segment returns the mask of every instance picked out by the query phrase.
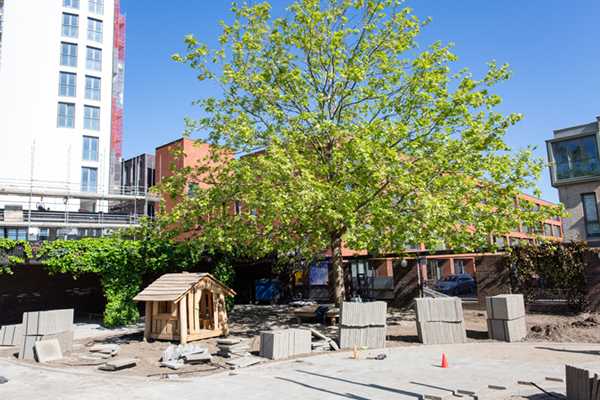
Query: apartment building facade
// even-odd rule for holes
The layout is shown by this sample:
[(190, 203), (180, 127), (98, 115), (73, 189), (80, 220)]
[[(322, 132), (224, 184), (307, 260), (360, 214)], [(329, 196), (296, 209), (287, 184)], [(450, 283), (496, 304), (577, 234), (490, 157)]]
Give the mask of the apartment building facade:
[(572, 217), (564, 218), (563, 224), (565, 240), (570, 241), (579, 237), (588, 241), (589, 247), (600, 247), (600, 221), (598, 211), (600, 192), (600, 162), (598, 150), (600, 143), (600, 117), (597, 117), (597, 121), (554, 131), (554, 139), (546, 140), (552, 185), (559, 190), (559, 200), (564, 204), (566, 212), (570, 213)]
[[(125, 39), (125, 16), (120, 13), (120, 0), (1, 0), (0, 5), (0, 131), (2, 142), (0, 153), (0, 236), (34, 240), (51, 236), (50, 230), (65, 228), (62, 232), (105, 228), (104, 219), (96, 214), (107, 214), (114, 194), (120, 196)], [(91, 214), (92, 218), (78, 218), (83, 214), (67, 215), (76, 212)], [(37, 214), (43, 211), (52, 213), (61, 212), (65, 215)], [(102, 232), (92, 231), (95, 237)]]

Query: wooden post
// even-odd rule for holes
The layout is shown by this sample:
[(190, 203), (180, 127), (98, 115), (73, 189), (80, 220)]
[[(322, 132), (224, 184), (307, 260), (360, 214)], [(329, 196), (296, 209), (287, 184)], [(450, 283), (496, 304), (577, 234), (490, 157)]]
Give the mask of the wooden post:
[(219, 311), (220, 311), (217, 307), (218, 300), (217, 297), (216, 292), (211, 292), (212, 296), (212, 302), (211, 306), (213, 313), (213, 330), (217, 330), (220, 329), (219, 322)]
[(150, 301), (146, 301), (145, 312), (145, 320), (144, 337), (144, 341), (146, 341), (150, 339), (151, 328), (152, 324), (152, 302)]
[(180, 343), (185, 345), (187, 342), (187, 314), (186, 310), (187, 300), (187, 294), (186, 297), (182, 298), (179, 303), (179, 323)]
[(187, 309), (189, 310), (189, 314), (187, 312), (185, 316), (181, 316), (187, 318), (188, 318), (188, 314), (189, 316), (189, 327), (190, 333), (195, 333), (195, 325), (194, 321), (196, 317), (195, 317), (193, 300), (194, 298), (194, 291), (196, 291), (192, 288), (188, 293), (186, 297), (187, 297)]
[(221, 292), (219, 295), (219, 316), (220, 316), (222, 333), (224, 336), (228, 336), (228, 329), (227, 314), (225, 302), (225, 295)]

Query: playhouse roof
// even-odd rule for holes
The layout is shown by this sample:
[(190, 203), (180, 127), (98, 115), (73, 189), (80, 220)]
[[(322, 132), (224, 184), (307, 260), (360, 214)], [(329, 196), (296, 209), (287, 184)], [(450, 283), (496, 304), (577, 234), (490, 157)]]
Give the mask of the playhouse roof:
[(208, 279), (212, 281), (221, 288), (223, 293), (233, 297), (236, 293), (211, 275), (207, 273), (173, 273), (167, 274), (160, 277), (132, 299), (136, 301), (177, 301), (182, 297), (194, 286), (200, 281), (204, 279)]

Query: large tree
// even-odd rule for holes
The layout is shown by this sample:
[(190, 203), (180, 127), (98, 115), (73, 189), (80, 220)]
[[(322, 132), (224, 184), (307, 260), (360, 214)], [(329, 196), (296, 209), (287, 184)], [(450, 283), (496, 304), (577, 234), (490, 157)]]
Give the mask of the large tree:
[[(514, 197), (524, 188), (534, 188), (544, 161), (532, 158), (529, 151), (514, 152), (503, 140), (507, 128), (521, 119), (521, 115), (504, 116), (491, 110), (502, 101), (487, 89), (511, 76), (508, 66), (489, 62), (487, 74), (477, 81), (466, 69), (451, 74), (449, 65), (457, 59), (440, 41), (420, 51), (414, 38), (429, 21), (421, 22), (394, 0), (298, 0), (287, 9), (287, 17), (272, 19), (269, 4), (233, 5), (234, 25), (222, 24), (221, 49), (211, 50), (192, 36), (186, 37), (187, 55), (173, 57), (197, 70), (199, 81), (211, 81), (223, 90), (219, 98), (203, 98), (198, 101), (206, 117), (188, 121), (188, 132), (205, 131), (209, 136), (197, 142), (211, 144), (211, 156), (198, 162), (198, 168), (185, 168), (162, 188), (179, 197), (187, 181), (201, 182), (194, 195), (183, 199), (166, 217), (181, 230), (201, 229), (197, 240), (222, 247), (241, 246), (256, 257), (274, 251), (283, 256), (310, 257), (331, 249), (336, 304), (344, 299), (342, 248), (401, 254), (411, 243), (425, 243), (429, 249), (444, 244), (458, 251), (491, 248), (490, 235), (507, 234), (519, 225), (540, 226), (542, 219), (559, 213), (558, 209), (535, 210), (531, 203), (515, 209)], [(238, 216), (230, 213), (237, 201), (243, 205)]]

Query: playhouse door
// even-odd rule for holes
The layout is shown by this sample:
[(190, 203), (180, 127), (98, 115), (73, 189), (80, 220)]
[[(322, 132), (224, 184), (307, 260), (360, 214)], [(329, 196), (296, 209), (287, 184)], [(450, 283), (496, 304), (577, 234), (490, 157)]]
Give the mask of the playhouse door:
[(208, 289), (204, 289), (201, 294), (199, 313), (201, 329), (214, 329), (214, 318), (213, 320), (214, 313), (213, 293)]

